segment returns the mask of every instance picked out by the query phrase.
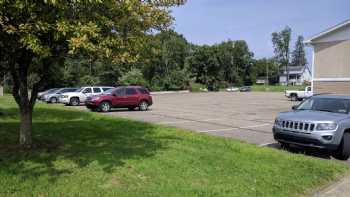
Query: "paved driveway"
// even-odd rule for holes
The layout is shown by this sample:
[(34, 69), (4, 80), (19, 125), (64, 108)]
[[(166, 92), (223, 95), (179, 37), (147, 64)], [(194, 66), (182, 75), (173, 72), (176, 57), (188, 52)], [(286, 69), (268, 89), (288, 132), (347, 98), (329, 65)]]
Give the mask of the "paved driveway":
[(147, 112), (118, 110), (108, 113), (108, 115), (127, 117), (132, 119), (155, 123), (165, 125), (188, 129), (199, 132), (238, 139), (250, 143), (261, 145), (274, 142), (271, 129), (274, 119), (278, 112), (289, 110), (294, 103), (285, 98), (283, 93), (270, 93), (256, 92), (240, 93), (216, 92), (214, 93), (195, 93), (173, 94), (153, 95), (154, 104)]

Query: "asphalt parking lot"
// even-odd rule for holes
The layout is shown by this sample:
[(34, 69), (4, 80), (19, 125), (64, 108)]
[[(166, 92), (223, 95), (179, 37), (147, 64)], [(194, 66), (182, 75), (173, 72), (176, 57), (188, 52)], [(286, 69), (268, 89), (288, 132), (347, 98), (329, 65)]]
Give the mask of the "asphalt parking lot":
[(277, 114), (282, 111), (290, 110), (295, 103), (290, 101), (281, 93), (249, 92), (245, 93), (237, 92), (215, 92), (213, 93), (192, 93), (153, 95), (154, 105), (150, 107), (149, 111), (142, 112), (138, 111), (115, 110), (107, 114), (110, 115), (124, 117), (147, 122), (188, 129), (198, 132), (225, 137), (233, 138), (250, 143), (260, 145), (265, 145), (274, 142), (271, 129)]

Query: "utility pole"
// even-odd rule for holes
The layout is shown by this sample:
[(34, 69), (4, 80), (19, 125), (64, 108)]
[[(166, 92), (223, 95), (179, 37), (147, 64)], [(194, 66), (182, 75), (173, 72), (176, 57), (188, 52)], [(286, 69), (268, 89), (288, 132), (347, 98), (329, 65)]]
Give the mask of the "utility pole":
[(269, 85), (269, 71), (268, 64), (266, 64), (266, 80), (265, 84), (268, 85)]
[[(232, 46), (231, 61), (231, 65), (234, 66), (234, 59), (233, 55), (235, 46), (235, 42), (233, 40), (232, 42)], [(238, 67), (236, 64), (236, 73), (235, 79), (237, 82), (237, 78), (236, 77), (238, 77)], [(233, 87), (233, 84), (232, 85)]]

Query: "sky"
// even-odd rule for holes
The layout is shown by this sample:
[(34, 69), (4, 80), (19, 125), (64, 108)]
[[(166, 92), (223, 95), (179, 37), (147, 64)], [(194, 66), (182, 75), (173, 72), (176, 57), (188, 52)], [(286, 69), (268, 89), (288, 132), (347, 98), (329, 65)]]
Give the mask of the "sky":
[[(229, 39), (234, 40), (245, 40), (254, 54), (256, 58), (273, 57), (273, 49), (271, 39), (271, 32), (280, 31), (287, 25), (292, 28), (292, 38), (291, 47), (294, 47), (297, 36), (302, 35), (306, 39), (350, 18), (350, 0), (188, 0), (184, 6), (173, 8), (172, 13), (175, 19), (173, 27), (178, 32), (184, 35), (189, 42), (196, 44), (215, 44)], [(308, 61), (310, 61), (312, 52), (312, 48), (306, 48)]]

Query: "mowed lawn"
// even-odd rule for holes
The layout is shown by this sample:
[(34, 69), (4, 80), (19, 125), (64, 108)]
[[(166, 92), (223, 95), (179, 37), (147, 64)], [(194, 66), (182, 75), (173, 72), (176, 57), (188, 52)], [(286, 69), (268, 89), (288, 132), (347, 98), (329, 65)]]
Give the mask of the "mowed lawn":
[(46, 144), (48, 148), (27, 152), (15, 150), (12, 145), (17, 143), (17, 133), (19, 125), (17, 114), (17, 108), (10, 96), (0, 98), (0, 196), (295, 196), (306, 195), (319, 188), (341, 177), (349, 171), (348, 167), (340, 162), (313, 158), (267, 148), (261, 148), (233, 140), (199, 134), (182, 130), (110, 117), (95, 113), (76, 111), (63, 106), (55, 105), (38, 104), (35, 109), (34, 120), (34, 139), (39, 144)]
[(287, 90), (295, 90), (304, 91), (306, 86), (291, 86), (273, 85), (266, 85), (268, 86), (262, 85), (253, 85), (252, 87), (252, 91), (259, 92), (283, 92)]

